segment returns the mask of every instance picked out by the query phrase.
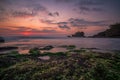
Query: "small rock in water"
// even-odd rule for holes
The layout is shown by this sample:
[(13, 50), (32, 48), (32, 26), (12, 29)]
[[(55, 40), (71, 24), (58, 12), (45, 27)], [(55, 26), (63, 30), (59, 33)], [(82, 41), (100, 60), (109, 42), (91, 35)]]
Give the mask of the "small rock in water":
[(49, 50), (55, 47), (52, 46), (50, 45), (48, 46), (44, 46), (46, 47), (39, 49), (42, 50)]
[(4, 47), (0, 47), (0, 51), (11, 50), (18, 49), (18, 47), (10, 46), (6, 46)]

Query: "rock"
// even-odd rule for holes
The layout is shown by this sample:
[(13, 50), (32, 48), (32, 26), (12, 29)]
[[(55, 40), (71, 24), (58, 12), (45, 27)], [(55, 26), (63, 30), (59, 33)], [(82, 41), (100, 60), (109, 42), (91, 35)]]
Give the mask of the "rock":
[(60, 47), (68, 49), (75, 49), (77, 47), (74, 45), (60, 45), (62, 46), (58, 46)]
[(41, 53), (38, 48), (33, 48), (29, 50), (30, 55), (35, 56), (41, 55), (39, 54)]
[(84, 34), (84, 32), (76, 32), (76, 33), (71, 36), (73, 37), (85, 37)]
[(6, 47), (0, 47), (0, 51), (12, 50), (17, 49), (19, 48), (17, 47), (8, 46)]
[(69, 35), (68, 35), (67, 37), (73, 37)]
[(0, 42), (5, 42), (5, 41), (3, 37), (0, 37)]
[(55, 47), (52, 46), (50, 45), (48, 46), (43, 47), (45, 48), (40, 48), (40, 50), (50, 50)]
[(40, 58), (38, 59), (45, 60), (49, 60), (51, 58), (48, 56), (41, 56), (37, 58)]

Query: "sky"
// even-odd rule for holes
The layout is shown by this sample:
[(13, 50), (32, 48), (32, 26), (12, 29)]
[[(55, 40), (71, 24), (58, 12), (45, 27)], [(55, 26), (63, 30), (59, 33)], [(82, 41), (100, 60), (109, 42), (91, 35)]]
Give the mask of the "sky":
[(119, 23), (120, 21), (120, 9), (119, 11), (120, 5), (120, 0), (0, 0), (0, 36), (20, 36), (18, 35), (27, 36), (65, 36), (70, 35), (78, 31), (84, 31), (86, 36), (90, 36), (102, 31), (106, 30), (110, 24)]

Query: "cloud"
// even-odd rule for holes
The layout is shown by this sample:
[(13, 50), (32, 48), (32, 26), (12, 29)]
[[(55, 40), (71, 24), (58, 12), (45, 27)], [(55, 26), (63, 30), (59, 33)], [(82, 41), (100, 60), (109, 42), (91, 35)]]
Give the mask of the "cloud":
[(29, 31), (32, 32), (36, 32), (34, 33), (38, 32), (36, 33), (47, 32), (57, 32), (53, 29), (45, 29), (45, 28), (41, 30), (32, 28), (27, 27), (23, 26), (11, 26), (13, 30), (21, 32)]
[(34, 17), (36, 15), (32, 12), (22, 11), (14, 11), (12, 14), (13, 17), (26, 18)]
[(79, 8), (81, 13), (91, 12), (89, 11), (94, 12), (92, 11), (96, 12), (99, 12), (104, 10), (101, 8), (94, 7), (90, 7), (80, 6)]
[(93, 0), (79, 0), (81, 1), (77, 1), (79, 2), (75, 4), (76, 8), (75, 11), (76, 9), (81, 13), (88, 13), (89, 14), (91, 12), (99, 12), (104, 11), (103, 4), (105, 4), (101, 1), (95, 0), (97, 1)]
[(90, 8), (88, 7), (81, 6), (78, 8), (82, 11), (90, 11)]
[[(49, 17), (49, 16), (56, 17), (59, 16), (59, 13), (58, 12), (53, 12), (53, 13), (52, 12), (48, 10), (48, 8), (45, 5), (42, 5), (39, 0), (33, 1), (33, 0), (27, 0), (25, 5), (25, 3), (22, 3), (19, 6), (24, 9), (27, 9), (27, 11), (24, 10), (24, 12), (27, 12), (28, 13), (28, 15), (33, 15), (33, 16), (42, 16), (42, 17), (45, 16), (46, 17), (48, 16)], [(22, 1), (22, 2), (25, 2), (25, 1)], [(19, 9), (20, 10), (20, 9)], [(23, 10), (22, 11), (23, 11)]]
[[(42, 33), (58, 33), (55, 29), (51, 28), (53, 29), (43, 29), (41, 30), (27, 27), (23, 26), (6, 26), (4, 27), (0, 27), (0, 35), (17, 35), (21, 35), (22, 32), (32, 32), (30, 33), (40, 35)], [(6, 34), (6, 33), (7, 33), (8, 34)]]
[(56, 30), (52, 30), (51, 28), (51, 30), (47, 29), (43, 29), (41, 32), (49, 33), (58, 32)]
[(0, 18), (0, 22), (4, 22), (8, 19), (2, 16)]
[(0, 5), (4, 5), (11, 4), (11, 1), (9, 0), (0, 0)]
[(106, 24), (107, 21), (88, 21), (83, 19), (71, 18), (68, 20), (71, 25), (75, 27), (80, 27), (93, 26), (107, 26), (107, 22)]
[(63, 29), (69, 30), (74, 27), (82, 29), (86, 29), (88, 27), (92, 26), (96, 26), (101, 27), (108, 26), (108, 24), (106, 24), (110, 21), (103, 21), (105, 20), (101, 21), (89, 21), (84, 19), (76, 18), (71, 18), (66, 21), (64, 22), (55, 22), (52, 20), (41, 20), (41, 22), (49, 24), (52, 24), (57, 25), (58, 28)]
[(98, 5), (96, 6), (101, 5), (104, 3), (102, 1), (94, 0), (79, 0), (78, 4), (80, 5), (84, 5), (85, 7), (85, 5), (89, 6), (93, 6)]
[(54, 17), (59, 16), (59, 13), (57, 12), (53, 12), (55, 13), (50, 13), (47, 15)]
[(59, 22), (56, 24), (61, 25), (67, 25), (69, 23), (67, 22)]
[(40, 19), (39, 20), (41, 23), (50, 24), (48, 25), (53, 24), (57, 24), (54, 20), (50, 20)]
[(5, 10), (1, 5), (0, 7), (0, 12), (6, 11)]
[(57, 3), (60, 2), (66, 3), (76, 1), (74, 0), (55, 0)]
[(6, 18), (12, 17), (17, 18), (31, 18), (37, 16), (39, 16), (43, 18), (48, 17), (50, 16), (55, 17), (59, 16), (59, 13), (57, 12), (53, 12), (55, 13), (50, 12), (47, 7), (41, 4), (41, 1), (37, 0), (36, 1), (30, 0), (13, 0), (15, 1), (11, 0), (0, 0), (0, 14), (2, 14), (2, 16), (6, 16)]
[(8, 26), (12, 28), (11, 29), (22, 32), (27, 31), (32, 31), (33, 29), (34, 28), (30, 28), (25, 26)]
[[(51, 24), (56, 26), (56, 28), (59, 27), (57, 28), (64, 29), (72, 29), (68, 26), (68, 22), (56, 22), (52, 20), (46, 20), (40, 19), (40, 22), (45, 23), (50, 25)], [(52, 28), (52, 27), (51, 26), (51, 28)], [(55, 29), (55, 28), (54, 27), (54, 29)]]
[(34, 3), (29, 4), (31, 5), (26, 6), (27, 8), (33, 12), (33, 14), (38, 14), (43, 12), (45, 15), (48, 15), (50, 12), (46, 7), (40, 4)]
[(70, 27), (66, 25), (59, 25), (58, 27), (62, 29), (70, 29)]
[(104, 21), (106, 20), (100, 21), (91, 21), (83, 19), (77, 18), (71, 18), (66, 21), (64, 22), (56, 22), (52, 20), (39, 20), (43, 23), (45, 23), (50, 25), (50, 24), (54, 25), (59, 28), (62, 29), (70, 30), (71, 29), (77, 27), (75, 28), (86, 29), (88, 27), (92, 26), (96, 26), (101, 27), (108, 26), (109, 22), (110, 21)]
[(0, 4), (0, 22), (4, 22), (9, 20), (10, 15), (6, 9), (2, 6)]
[(50, 24), (54, 25), (59, 28), (62, 29), (72, 29), (68, 26), (68, 22), (56, 22), (52, 20), (46, 20), (40, 19), (40, 22), (45, 23), (50, 25)]
[(68, 29), (66, 30), (72, 29), (68, 26), (68, 22), (58, 22), (57, 24), (60, 29)]
[(22, 4), (18, 6), (20, 6), (21, 7), (17, 10), (18, 9), (13, 9), (12, 11), (12, 15), (13, 17), (26, 18), (34, 17), (39, 15), (44, 16), (48, 16), (49, 12), (50, 13), (45, 6), (42, 5), (37, 3), (31, 3), (29, 4), (28, 2), (27, 4), (22, 6)]
[(30, 7), (34, 10), (32, 11), (47, 11), (47, 8), (44, 6), (40, 4), (32, 4), (27, 6)]

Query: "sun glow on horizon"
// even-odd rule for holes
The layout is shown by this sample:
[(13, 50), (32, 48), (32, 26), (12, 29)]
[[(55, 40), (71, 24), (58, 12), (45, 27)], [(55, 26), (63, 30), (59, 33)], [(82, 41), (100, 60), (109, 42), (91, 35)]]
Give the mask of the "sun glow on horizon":
[(30, 36), (34, 33), (27, 31), (25, 32), (20, 33), (24, 36)]

